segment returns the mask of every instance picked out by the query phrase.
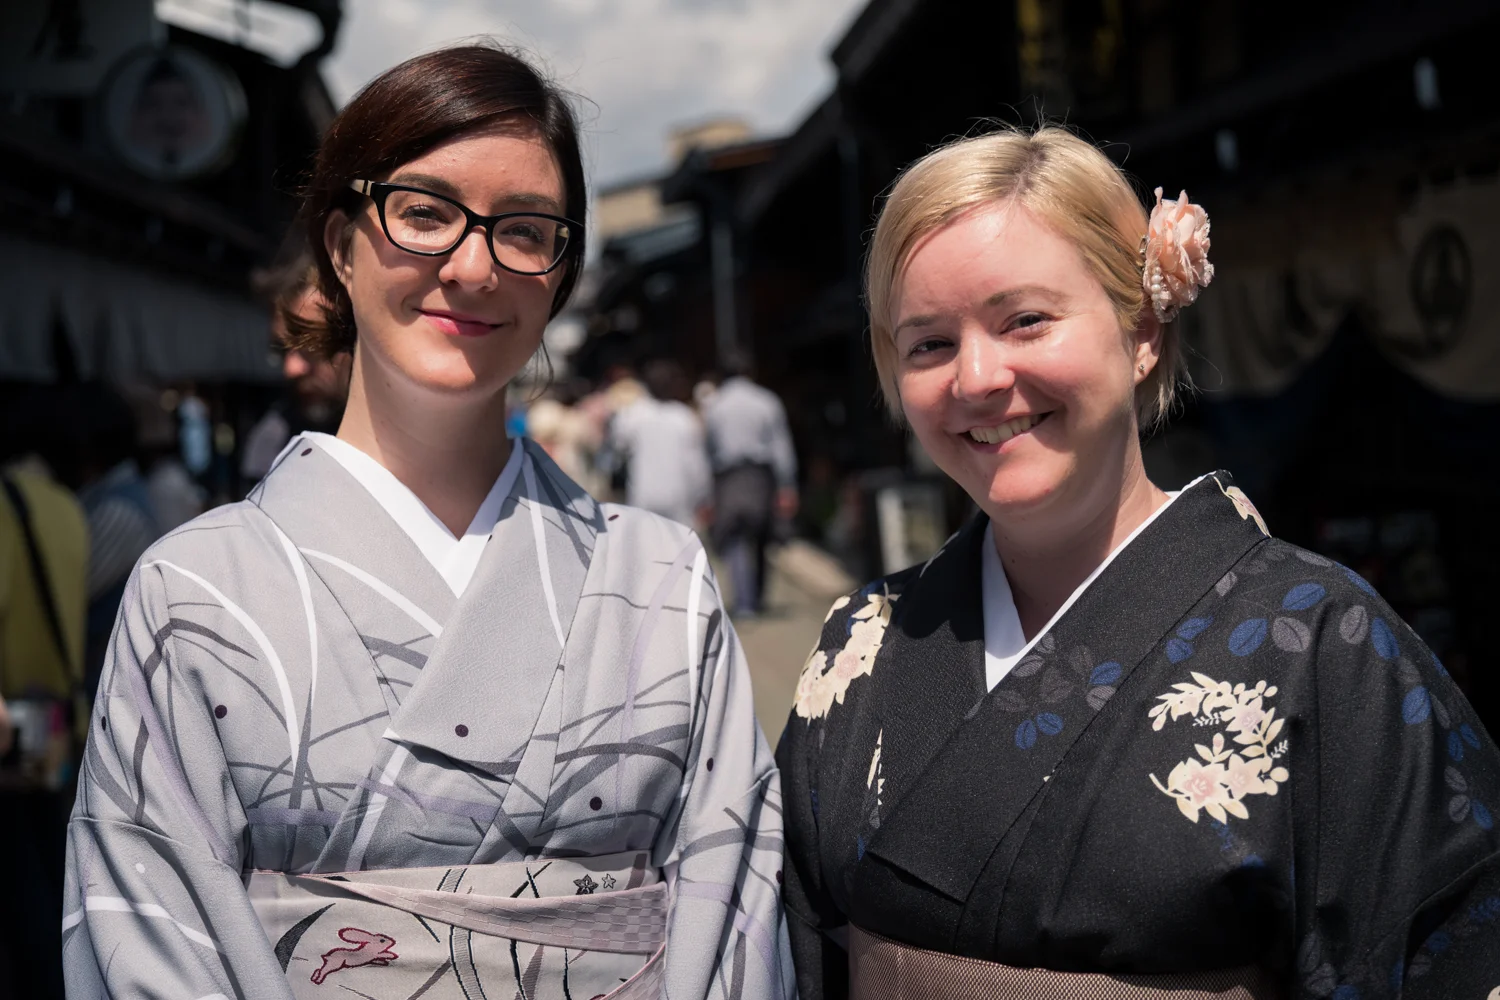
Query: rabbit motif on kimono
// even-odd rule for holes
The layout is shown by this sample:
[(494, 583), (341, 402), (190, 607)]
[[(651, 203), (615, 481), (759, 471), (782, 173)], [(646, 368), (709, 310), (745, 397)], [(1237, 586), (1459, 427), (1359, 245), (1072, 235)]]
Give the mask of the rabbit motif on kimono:
[(310, 976), (313, 983), (321, 985), (328, 976), (341, 969), (372, 965), (386, 966), (399, 956), (391, 949), (395, 942), (394, 938), (352, 927), (347, 927), (339, 930), (339, 937), (354, 947), (350, 948), (333, 948), (322, 955), (323, 965)]

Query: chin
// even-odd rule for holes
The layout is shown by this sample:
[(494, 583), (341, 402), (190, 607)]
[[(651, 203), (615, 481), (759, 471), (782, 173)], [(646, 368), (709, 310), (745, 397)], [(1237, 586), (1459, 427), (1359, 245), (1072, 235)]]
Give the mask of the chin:
[(1031, 462), (1025, 467), (997, 469), (988, 482), (981, 484), (980, 494), (986, 499), (980, 503), (989, 513), (1024, 514), (1045, 505), (1060, 492), (1068, 477), (1065, 470), (1058, 468), (1052, 462)]

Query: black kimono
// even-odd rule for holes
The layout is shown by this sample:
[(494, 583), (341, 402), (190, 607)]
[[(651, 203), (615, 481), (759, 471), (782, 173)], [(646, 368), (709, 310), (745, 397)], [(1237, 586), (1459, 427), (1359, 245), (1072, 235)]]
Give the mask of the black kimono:
[(1361, 577), (1334, 562), (1267, 536), (1258, 515), (1224, 472), (1192, 485), (1126, 547), (992, 691), (985, 690), (981, 572), (982, 516), (955, 535), (929, 563), (880, 580), (836, 604), (799, 685), (797, 704), (778, 750), (787, 816), (786, 901), (804, 1000), (845, 994), (847, 924), (914, 946), (1018, 966), (1082, 972), (1169, 974), (1258, 966), (1275, 976), (1283, 996), (1351, 1000), (1393, 997), (1498, 998), (1500, 988), (1500, 754), (1436, 658)]

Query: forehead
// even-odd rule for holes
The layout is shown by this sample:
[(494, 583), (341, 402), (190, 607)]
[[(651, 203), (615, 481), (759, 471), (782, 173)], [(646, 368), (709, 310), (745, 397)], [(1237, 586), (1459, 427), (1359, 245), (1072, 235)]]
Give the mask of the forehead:
[(436, 187), (440, 192), (480, 200), (517, 195), (543, 196), (563, 205), (566, 196), (561, 168), (556, 155), (540, 131), (529, 123), (504, 122), (448, 139), (401, 165), (391, 173), (390, 179), (398, 182), (414, 174), (426, 182), (418, 185)]
[(1060, 292), (1090, 277), (1076, 248), (1024, 206), (1012, 200), (984, 204), (962, 214), (917, 241), (897, 277), (892, 300), (894, 319), (911, 312), (944, 311), (982, 301), (1008, 287), (1023, 286), (1055, 287)]

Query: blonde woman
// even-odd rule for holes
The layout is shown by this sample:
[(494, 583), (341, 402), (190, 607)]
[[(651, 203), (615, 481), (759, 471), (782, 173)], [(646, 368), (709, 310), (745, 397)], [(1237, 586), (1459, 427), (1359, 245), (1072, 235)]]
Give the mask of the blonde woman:
[(928, 563), (875, 582), (836, 604), (805, 672), (778, 756), (786, 788), (786, 900), (803, 998), (828, 996), (1480, 998), (1500, 996), (1500, 755), (1429, 649), (1358, 575), (1274, 538), (1227, 473), (1216, 471), (1169, 495), (1145, 477), (1137, 435), (1168, 412), (1182, 367), (1175, 317), (1211, 278), (1207, 215), (1184, 196), (1145, 210), (1120, 172), (1096, 148), (1057, 128), (963, 139), (916, 162), (894, 187), (876, 228), (867, 274), (873, 352), (891, 409), (982, 511)]

